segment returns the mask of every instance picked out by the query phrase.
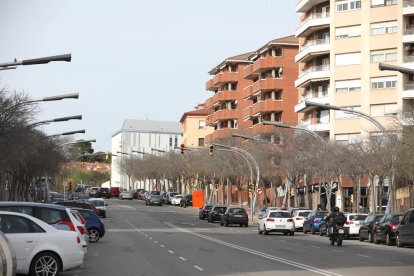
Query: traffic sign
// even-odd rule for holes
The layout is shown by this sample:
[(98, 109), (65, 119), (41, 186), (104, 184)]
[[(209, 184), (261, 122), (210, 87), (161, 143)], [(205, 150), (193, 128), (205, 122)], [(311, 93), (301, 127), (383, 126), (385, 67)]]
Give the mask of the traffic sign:
[(262, 188), (258, 188), (256, 191), (257, 194), (260, 195), (263, 193), (263, 189)]

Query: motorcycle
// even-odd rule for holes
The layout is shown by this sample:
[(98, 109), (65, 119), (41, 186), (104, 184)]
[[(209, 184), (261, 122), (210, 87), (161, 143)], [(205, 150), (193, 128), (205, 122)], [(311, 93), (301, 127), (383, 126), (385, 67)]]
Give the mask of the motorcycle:
[(343, 226), (341, 226), (337, 225), (336, 227), (330, 226), (328, 228), (328, 235), (330, 240), (330, 244), (333, 246), (335, 243), (336, 241), (337, 245), (338, 246), (342, 246), (342, 243), (345, 236), (345, 230)]

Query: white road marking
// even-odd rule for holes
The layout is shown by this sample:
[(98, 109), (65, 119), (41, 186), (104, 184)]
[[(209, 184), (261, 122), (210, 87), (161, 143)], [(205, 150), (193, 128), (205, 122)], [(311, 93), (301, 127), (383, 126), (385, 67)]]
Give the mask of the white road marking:
[(344, 251), (336, 250), (330, 250), (334, 252), (342, 253)]
[(168, 222), (163, 223), (175, 229), (210, 241), (229, 247), (248, 253), (268, 259), (272, 260), (292, 266), (296, 267), (319, 274), (329, 276), (340, 276), (341, 274), (334, 273), (301, 263), (294, 261), (275, 256), (271, 255), (251, 249), (243, 247), (230, 243), (214, 238), (187, 230), (179, 227), (173, 224)]
[(153, 240), (151, 239), (153, 238), (149, 237), (150, 240)]
[(356, 254), (359, 256), (369, 258), (371, 256), (360, 254)]
[(180, 256), (179, 258), (183, 261), (187, 261), (185, 258)]
[(174, 251), (170, 250), (167, 251), (170, 252), (172, 254), (174, 254)]
[(205, 270), (200, 267), (196, 265), (194, 265), (194, 268), (198, 269), (199, 271), (203, 271)]
[(320, 248), (320, 246), (316, 246), (312, 245), (311, 247), (316, 248)]
[(158, 241), (154, 241), (154, 243), (158, 243)]
[(165, 246), (164, 245), (160, 245), (160, 247), (164, 248)]

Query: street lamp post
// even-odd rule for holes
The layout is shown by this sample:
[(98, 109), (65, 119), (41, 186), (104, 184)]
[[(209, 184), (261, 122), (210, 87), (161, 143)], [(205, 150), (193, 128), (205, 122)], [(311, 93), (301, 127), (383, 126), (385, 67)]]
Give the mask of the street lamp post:
[(19, 66), (23, 66), (32, 65), (45, 64), (54, 61), (63, 61), (70, 62), (71, 60), (71, 54), (65, 54), (61, 55), (52, 56), (37, 58), (18, 61), (16, 58), (13, 62), (0, 63), (0, 70), (16, 69), (18, 65)]
[[(327, 104), (322, 104), (314, 102), (309, 101), (305, 101), (305, 105), (308, 106), (320, 107), (324, 109), (332, 110), (336, 110), (343, 111), (350, 114), (354, 114), (358, 116), (366, 119), (372, 123), (380, 129), (383, 134), (388, 140), (391, 147), (391, 176), (389, 193), (388, 197), (388, 201), (385, 213), (394, 212), (394, 204), (395, 196), (394, 198), (395, 178), (395, 168), (396, 156), (395, 149), (393, 145), (391, 135), (387, 131), (385, 127), (377, 120), (366, 113), (361, 111), (344, 108)], [(383, 67), (386, 68), (392, 67), (395, 68), (396, 66), (386, 65), (389, 67)], [(376, 206), (374, 206), (374, 210), (376, 210)], [(390, 70), (389, 68), (384, 70)], [(403, 69), (405, 68), (400, 67)]]
[(82, 119), (82, 115), (78, 115), (74, 116), (64, 117), (47, 120), (37, 122), (27, 125), (30, 127), (34, 127), (40, 125), (46, 124), (54, 122), (60, 122), (72, 120), (80, 120)]
[(52, 135), (46, 136), (50, 138), (61, 136), (65, 136), (81, 133), (85, 134), (83, 133), (85, 133), (85, 129), (81, 129), (83, 130), (77, 130), (68, 132), (64, 132), (59, 134), (57, 134)]

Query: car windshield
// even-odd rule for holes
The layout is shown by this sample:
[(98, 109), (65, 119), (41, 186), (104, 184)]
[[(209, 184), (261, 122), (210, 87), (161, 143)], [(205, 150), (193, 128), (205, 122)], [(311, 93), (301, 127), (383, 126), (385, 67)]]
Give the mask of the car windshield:
[(306, 211), (304, 212), (298, 212), (296, 216), (301, 217), (307, 217), (309, 215), (310, 211)]
[(160, 196), (158, 195), (152, 195), (151, 198), (153, 200), (160, 200)]
[(246, 213), (244, 209), (242, 208), (233, 208), (235, 209), (230, 209), (229, 212), (235, 214), (244, 214)]
[(280, 218), (291, 218), (291, 217), (290, 213), (286, 212), (270, 212), (269, 215), (269, 217)]
[(352, 221), (357, 220), (366, 220), (364, 219), (368, 216), (366, 215), (350, 215), (349, 218), (349, 220), (354, 220)]
[(104, 206), (105, 204), (103, 200), (92, 200), (90, 201), (89, 201), (92, 205), (97, 206)]
[(400, 223), (404, 215), (402, 214), (397, 214), (399, 215), (394, 215), (391, 220), (390, 222), (393, 223)]
[(227, 208), (225, 207), (215, 207), (214, 210), (215, 211), (219, 213), (224, 213), (225, 212)]

